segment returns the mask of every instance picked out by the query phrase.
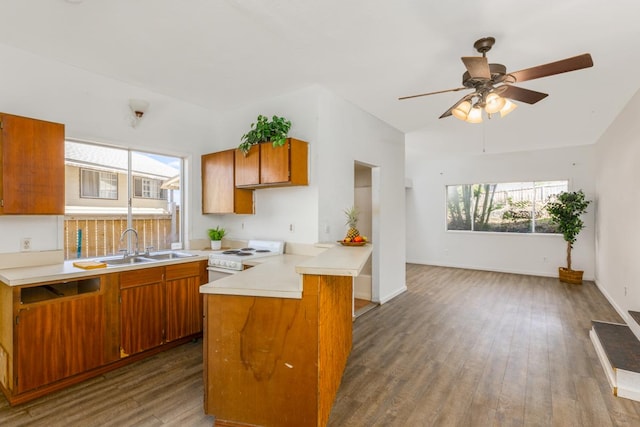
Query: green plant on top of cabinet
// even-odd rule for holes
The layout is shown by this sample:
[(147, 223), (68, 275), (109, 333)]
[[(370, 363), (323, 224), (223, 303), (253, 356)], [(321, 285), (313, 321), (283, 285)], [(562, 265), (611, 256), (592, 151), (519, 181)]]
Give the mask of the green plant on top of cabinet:
[(203, 214), (220, 214), (225, 213), (250, 214), (254, 214), (253, 197), (253, 191), (249, 189), (242, 189), (236, 188), (235, 181), (235, 159), (237, 150), (233, 149), (203, 155), (201, 159), (202, 167), (202, 210)]
[(0, 214), (44, 214), (63, 215), (65, 206), (64, 145), (65, 132), (64, 125), (35, 119), (0, 113)]
[(253, 145), (246, 156), (238, 149), (235, 158), (235, 186), (243, 188), (276, 187), (287, 186), (308, 185), (308, 143), (294, 138), (287, 138), (284, 146), (274, 146), (269, 142)]

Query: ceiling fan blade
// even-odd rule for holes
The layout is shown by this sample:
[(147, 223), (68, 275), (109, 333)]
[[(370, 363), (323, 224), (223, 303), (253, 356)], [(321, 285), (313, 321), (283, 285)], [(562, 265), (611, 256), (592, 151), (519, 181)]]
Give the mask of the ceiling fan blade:
[(548, 96), (548, 94), (535, 91), (519, 87), (509, 85), (505, 85), (500, 87), (501, 90), (499, 92), (500, 96), (530, 104), (534, 104)]
[(461, 59), (470, 74), (471, 78), (491, 79), (491, 73), (487, 58), (485, 57), (479, 57), (462, 57)]
[(437, 94), (449, 92), (453, 92), (468, 89), (470, 89), (465, 87), (461, 87), (459, 88), (451, 89), (433, 92), (420, 94), (401, 97), (397, 98), (400, 100), (408, 99), (413, 98), (432, 95)]
[(526, 81), (577, 70), (587, 68), (593, 66), (593, 61), (589, 53), (577, 56), (546, 64), (533, 67), (508, 74), (515, 79), (514, 83)]

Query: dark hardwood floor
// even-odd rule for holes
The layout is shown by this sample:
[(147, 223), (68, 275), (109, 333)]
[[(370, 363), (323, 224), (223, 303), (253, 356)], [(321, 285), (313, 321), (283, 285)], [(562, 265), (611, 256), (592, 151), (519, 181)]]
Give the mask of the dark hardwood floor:
[[(407, 292), (359, 317), (354, 324), (354, 345), (329, 422), (330, 426), (634, 426), (640, 425), (640, 403), (613, 396), (588, 336), (591, 320), (621, 322), (619, 317), (591, 281), (579, 286), (562, 284), (556, 279), (415, 265), (409, 264), (407, 268)], [(202, 348), (199, 340), (26, 404), (12, 408), (0, 397), (0, 426), (210, 426), (214, 418), (205, 416), (202, 409)]]

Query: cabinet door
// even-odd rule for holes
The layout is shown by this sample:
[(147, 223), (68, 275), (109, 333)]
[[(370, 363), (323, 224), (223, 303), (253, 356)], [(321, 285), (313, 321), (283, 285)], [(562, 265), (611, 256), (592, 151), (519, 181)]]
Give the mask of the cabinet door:
[(252, 186), (260, 184), (260, 144), (252, 146), (248, 153), (245, 155), (241, 150), (235, 150), (235, 186)]
[(284, 183), (289, 181), (290, 166), (289, 159), (289, 141), (288, 139), (284, 146), (274, 147), (272, 143), (266, 143), (260, 144), (260, 159), (261, 163), (260, 172), (260, 180), (261, 184), (269, 184)]
[(0, 212), (4, 214), (64, 214), (65, 192), (64, 159), (64, 125), (50, 122), (0, 113), (0, 142), (1, 148), (0, 193)]
[(202, 213), (232, 213), (253, 214), (253, 194), (252, 190), (236, 188), (235, 179), (235, 150), (231, 149), (220, 152), (203, 155), (201, 159), (202, 165)]
[(101, 294), (67, 299), (63, 301), (48, 302), (37, 304), (19, 311), (16, 328), (17, 351), (16, 362), (16, 388), (18, 394), (94, 368), (103, 364), (105, 349), (104, 341), (105, 329), (104, 296)]
[(206, 262), (196, 262), (166, 266), (166, 338), (167, 342), (202, 332), (203, 316), (203, 301), (199, 290), (202, 274), (201, 270), (206, 268)]
[(164, 343), (164, 326), (165, 308), (163, 274), (163, 267), (158, 267), (122, 273), (120, 278), (121, 318), (121, 356), (124, 357), (156, 347)]

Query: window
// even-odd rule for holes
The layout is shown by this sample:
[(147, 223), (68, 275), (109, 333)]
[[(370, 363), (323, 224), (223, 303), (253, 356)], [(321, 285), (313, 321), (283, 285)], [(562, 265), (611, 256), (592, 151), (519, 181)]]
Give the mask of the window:
[(134, 197), (143, 198), (163, 200), (167, 200), (167, 191), (161, 188), (162, 184), (161, 180), (139, 177), (134, 177)]
[(80, 197), (86, 198), (118, 199), (118, 178), (116, 173), (105, 172), (87, 169), (80, 169), (81, 176), (80, 179)]
[(141, 251), (152, 246), (156, 250), (164, 250), (182, 246), (183, 227), (182, 222), (184, 215), (181, 191), (184, 163), (183, 158), (68, 140), (65, 143), (65, 189), (64, 250), (65, 259), (96, 257), (118, 254), (119, 249), (134, 250), (135, 239), (120, 240), (123, 230), (134, 227), (138, 232), (138, 247)]
[(556, 233), (555, 225), (550, 222), (550, 218), (545, 208), (546, 202), (551, 198), (568, 189), (568, 181), (547, 181), (543, 182), (519, 182), (491, 184), (471, 184), (447, 186), (447, 230), (526, 233)]

